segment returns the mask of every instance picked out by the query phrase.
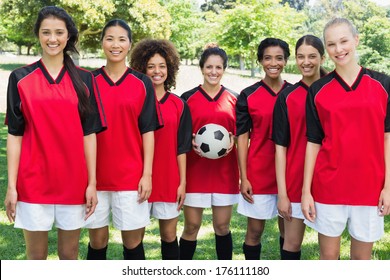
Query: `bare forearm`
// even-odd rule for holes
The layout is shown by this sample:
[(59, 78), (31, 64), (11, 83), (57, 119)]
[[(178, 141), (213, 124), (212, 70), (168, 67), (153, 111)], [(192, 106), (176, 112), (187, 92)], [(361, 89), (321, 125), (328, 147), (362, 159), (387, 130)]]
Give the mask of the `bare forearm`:
[(152, 174), (152, 169), (154, 153), (154, 133), (155, 132), (152, 131), (142, 134), (143, 148), (144, 161), (143, 172), (143, 176), (151, 176)]
[(8, 188), (16, 189), (16, 185), (17, 179), (20, 160), (22, 141), (23, 136), (16, 136), (9, 134), (8, 133), (7, 140), (7, 156), (8, 178)]
[(86, 161), (88, 173), (88, 184), (91, 185), (96, 185), (96, 156), (97, 150), (96, 135), (97, 134), (93, 133), (86, 136), (84, 136), (84, 150)]

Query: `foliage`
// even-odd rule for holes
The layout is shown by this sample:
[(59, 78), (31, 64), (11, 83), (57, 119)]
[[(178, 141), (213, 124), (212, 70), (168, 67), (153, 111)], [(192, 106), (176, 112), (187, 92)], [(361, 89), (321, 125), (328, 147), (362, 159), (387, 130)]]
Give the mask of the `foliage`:
[(204, 12), (210, 11), (219, 14), (222, 10), (227, 9), (231, 9), (235, 7), (236, 0), (206, 0), (205, 3), (200, 6), (201, 10)]
[(290, 7), (295, 9), (299, 11), (303, 10), (309, 2), (309, 0), (282, 0), (280, 1), (283, 5), (287, 3)]

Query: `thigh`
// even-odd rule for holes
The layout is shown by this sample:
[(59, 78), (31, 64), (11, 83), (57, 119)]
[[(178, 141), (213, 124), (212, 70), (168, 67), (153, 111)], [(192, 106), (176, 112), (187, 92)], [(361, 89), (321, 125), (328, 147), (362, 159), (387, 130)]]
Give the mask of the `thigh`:
[(203, 208), (194, 207), (188, 206), (184, 206), (184, 211), (183, 209), (184, 215), (185, 225), (201, 225), (203, 214)]
[(296, 251), (300, 249), (304, 236), (305, 231), (305, 227), (306, 227), (302, 219), (300, 219), (292, 218), (291, 221), (284, 221), (284, 239), (285, 239), (283, 248), (288, 251)]
[(229, 205), (231, 206), (212, 206), (212, 218), (214, 230), (217, 235), (221, 235), (221, 236), (225, 235), (229, 233), (230, 223), (232, 215), (232, 212), (233, 206)]
[(176, 239), (177, 233), (177, 226), (178, 218), (174, 218), (172, 219), (160, 219), (159, 221), (160, 235), (162, 240), (166, 242), (172, 242)]
[(332, 237), (319, 233), (318, 236), (320, 251), (320, 259), (323, 260), (336, 260), (339, 258), (340, 254), (340, 244), (341, 236), (333, 237)]
[(133, 249), (139, 245), (142, 241), (144, 237), (145, 232), (145, 228), (138, 228), (140, 229), (125, 231), (121, 231), (122, 238), (123, 244), (127, 249)]
[(47, 258), (48, 250), (48, 231), (35, 231), (23, 230), (25, 240), (26, 244), (26, 251), (27, 259), (32, 260), (43, 260)]
[(357, 240), (356, 239), (352, 237), (351, 240), (351, 247), (350, 254), (351, 260), (370, 260), (371, 258), (372, 250), (374, 242), (364, 242)]
[(78, 253), (80, 234), (80, 229), (72, 230), (66, 230), (58, 229), (58, 254), (60, 259), (63, 260), (76, 260), (78, 257)]

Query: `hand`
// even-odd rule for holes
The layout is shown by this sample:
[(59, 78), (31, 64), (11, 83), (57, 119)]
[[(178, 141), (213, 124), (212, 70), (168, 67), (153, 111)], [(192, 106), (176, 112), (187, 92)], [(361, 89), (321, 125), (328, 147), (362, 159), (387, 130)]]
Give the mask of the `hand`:
[(232, 151), (235, 144), (235, 136), (230, 132), (229, 131), (230, 144), (226, 152), (223, 156), (226, 156)]
[(152, 177), (149, 175), (143, 175), (140, 180), (138, 187), (138, 203), (142, 203), (145, 201), (147, 201), (151, 194), (152, 190)]
[(180, 184), (177, 191), (177, 201), (178, 205), (177, 209), (179, 212), (184, 203), (186, 195), (186, 188), (185, 184)]
[(96, 186), (94, 185), (88, 185), (85, 195), (86, 197), (86, 213), (85, 220), (87, 220), (94, 212), (96, 208), (98, 202), (97, 195)]
[(314, 200), (311, 194), (312, 193), (305, 194), (304, 192), (302, 195), (301, 202), (301, 206), (303, 214), (307, 220), (311, 221), (309, 222), (314, 222), (314, 221), (316, 217), (316, 210), (314, 204)]
[(246, 201), (252, 204), (254, 203), (253, 196), (252, 187), (250, 181), (246, 179), (241, 181), (240, 190), (243, 197)]
[(390, 215), (390, 188), (383, 188), (381, 192), (378, 204), (378, 212), (380, 216)]
[(15, 222), (16, 212), (16, 206), (18, 194), (17, 193), (16, 188), (8, 188), (7, 191), (4, 203), (5, 204), (6, 212), (8, 219), (11, 223), (14, 222)]
[(202, 153), (201, 155), (200, 150), (198, 144), (196, 144), (195, 139), (195, 135), (193, 132), (192, 137), (192, 146), (193, 150), (198, 156), (202, 157)]
[(278, 196), (278, 202), (277, 204), (279, 215), (287, 221), (291, 221), (292, 209), (290, 201), (288, 197), (286, 196)]

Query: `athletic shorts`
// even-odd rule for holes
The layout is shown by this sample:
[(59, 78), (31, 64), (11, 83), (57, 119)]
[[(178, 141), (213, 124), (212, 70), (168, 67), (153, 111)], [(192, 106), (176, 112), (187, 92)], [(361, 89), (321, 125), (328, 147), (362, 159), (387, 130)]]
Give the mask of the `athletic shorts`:
[(360, 206), (338, 205), (332, 205), (315, 202), (316, 216), (314, 223), (312, 223), (305, 219), (305, 224), (322, 234), (331, 237), (339, 237), (347, 226), (350, 235), (356, 240), (364, 242), (374, 242), (380, 239), (384, 234), (384, 216), (379, 216), (378, 211), (376, 206)]
[(86, 228), (92, 229), (101, 228), (109, 225), (110, 221), (110, 215), (112, 212), (112, 221), (115, 228), (122, 231), (130, 230), (134, 230), (146, 227), (150, 223), (148, 203), (147, 201), (138, 204), (138, 191), (97, 191), (98, 199), (98, 203), (95, 211), (96, 221), (86, 226)]
[(37, 204), (18, 201), (16, 205), (16, 214), (14, 227), (32, 231), (50, 231), (54, 225), (56, 228), (64, 230), (74, 230), (79, 229), (94, 221), (96, 215), (92, 214), (85, 222), (86, 209), (85, 205), (68, 205), (46, 204)]
[(152, 202), (154, 203), (149, 203), (149, 207), (150, 215), (151, 216), (157, 219), (168, 220), (178, 217), (180, 213), (181, 212), (177, 210), (178, 204), (179, 203), (156, 202)]
[(292, 213), (291, 217), (294, 218), (304, 220), (305, 218), (302, 211), (301, 207), (301, 203), (291, 203)]
[(184, 204), (186, 206), (201, 208), (209, 208), (212, 206), (230, 206), (236, 204), (238, 201), (238, 194), (230, 194), (210, 193), (186, 193), (186, 198)]
[(237, 210), (238, 213), (251, 218), (262, 220), (266, 220), (274, 218), (278, 215), (277, 206), (277, 195), (271, 194), (273, 195), (253, 195), (254, 204), (248, 202), (244, 199), (242, 195), (239, 196), (239, 200)]

